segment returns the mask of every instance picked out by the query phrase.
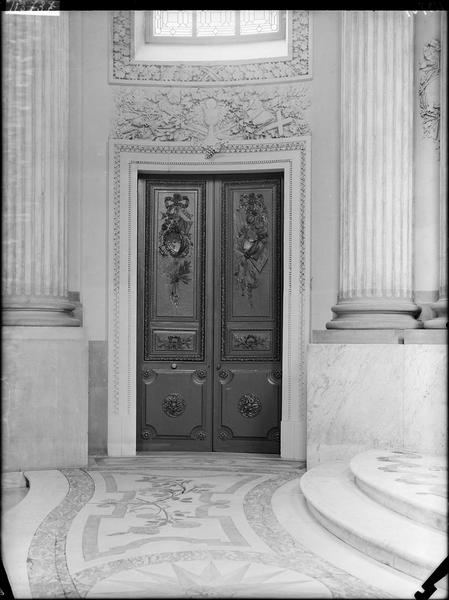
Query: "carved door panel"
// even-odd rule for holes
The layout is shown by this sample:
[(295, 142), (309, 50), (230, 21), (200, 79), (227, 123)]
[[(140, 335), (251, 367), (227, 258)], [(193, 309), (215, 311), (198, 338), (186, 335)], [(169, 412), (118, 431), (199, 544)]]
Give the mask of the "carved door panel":
[(278, 452), (280, 411), (281, 289), (281, 180), (279, 175), (254, 178), (173, 176), (157, 178), (143, 175), (139, 180), (138, 217), (137, 397), (137, 450), (201, 450)]
[(221, 451), (231, 451), (275, 453), (279, 451), (281, 398), (281, 307), (282, 303), (281, 238), (281, 179), (278, 175), (270, 178), (224, 179), (221, 185), (220, 227), (221, 235), (216, 235), (220, 240), (221, 267), (216, 273), (216, 289), (220, 289), (220, 306), (216, 313), (215, 330), (221, 333), (215, 337), (216, 371), (214, 416), (215, 434), (214, 449)]
[(211, 382), (209, 370), (211, 357), (211, 342), (206, 336), (206, 331), (211, 331), (211, 314), (205, 303), (207, 287), (211, 287), (211, 257), (206, 257), (206, 247), (209, 243), (211, 225), (206, 224), (207, 217), (212, 218), (212, 214), (206, 215), (206, 188), (212, 186), (204, 180), (171, 177), (163, 180), (145, 178), (139, 179), (138, 222), (138, 292), (137, 371), (138, 415), (137, 450), (182, 450), (210, 450), (212, 446), (211, 427)]

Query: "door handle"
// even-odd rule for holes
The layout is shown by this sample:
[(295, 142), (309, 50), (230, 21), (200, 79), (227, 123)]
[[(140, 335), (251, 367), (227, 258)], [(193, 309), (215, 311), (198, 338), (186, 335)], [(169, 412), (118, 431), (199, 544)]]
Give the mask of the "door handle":
[(221, 369), (221, 365), (219, 362), (216, 366), (216, 370), (220, 370)]

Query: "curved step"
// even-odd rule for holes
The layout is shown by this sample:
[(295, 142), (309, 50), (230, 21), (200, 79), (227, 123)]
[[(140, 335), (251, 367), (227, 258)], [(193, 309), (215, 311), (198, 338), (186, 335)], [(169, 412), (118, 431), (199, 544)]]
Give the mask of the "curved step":
[(320, 465), (305, 473), (300, 480), (302, 491), (312, 513), (322, 525), (342, 540), (375, 559), (420, 580), (425, 580), (447, 555), (446, 535), (431, 528), (412, 521), (408, 518), (391, 511), (368, 497), (355, 485), (353, 476), (348, 466), (342, 462)]
[(445, 532), (447, 527), (447, 463), (445, 457), (425, 456), (410, 452), (396, 452), (376, 450), (370, 450), (354, 457), (350, 462), (350, 468), (355, 480), (356, 485), (365, 493), (377, 502), (415, 521)]

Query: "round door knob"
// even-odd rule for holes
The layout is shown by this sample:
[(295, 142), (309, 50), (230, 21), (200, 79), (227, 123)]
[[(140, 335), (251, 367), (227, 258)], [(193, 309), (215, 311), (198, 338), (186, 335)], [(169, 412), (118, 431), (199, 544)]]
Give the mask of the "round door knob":
[(177, 368), (177, 364), (176, 363), (172, 363), (171, 366), (172, 369), (176, 369)]
[(216, 367), (217, 370), (220, 370), (221, 369), (221, 365), (219, 362)]

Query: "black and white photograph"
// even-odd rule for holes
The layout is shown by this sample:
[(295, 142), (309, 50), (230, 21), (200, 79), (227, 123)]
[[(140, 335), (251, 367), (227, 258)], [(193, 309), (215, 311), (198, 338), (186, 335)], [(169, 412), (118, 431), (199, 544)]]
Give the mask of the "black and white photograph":
[(433, 3), (430, 10), (364, 9), (328, 10), (134, 10), (69, 8), (62, 0), (7, 0), (2, 7), (2, 377), (1, 594), (7, 600), (27, 598), (348, 598), (438, 600), (448, 596), (447, 466), (448, 394), (447, 319), (447, 11), (444, 4)]

